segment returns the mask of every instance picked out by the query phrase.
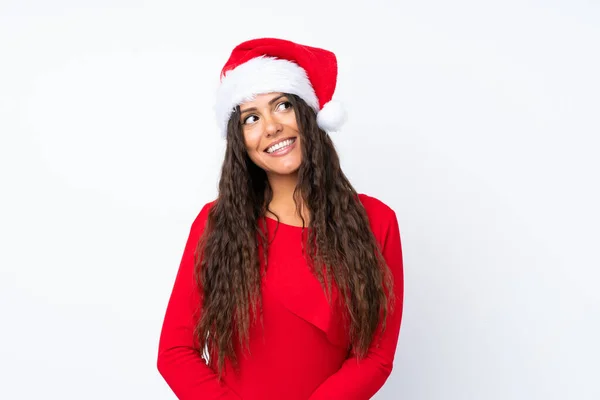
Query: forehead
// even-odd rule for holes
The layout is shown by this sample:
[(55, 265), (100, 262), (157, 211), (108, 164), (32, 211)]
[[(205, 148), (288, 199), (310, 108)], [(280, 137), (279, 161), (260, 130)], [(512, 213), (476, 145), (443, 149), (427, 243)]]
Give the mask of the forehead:
[(272, 100), (284, 94), (280, 92), (270, 92), (272, 93), (267, 93), (254, 95), (252, 99), (245, 101), (240, 104), (240, 108), (258, 107), (263, 105), (267, 105)]

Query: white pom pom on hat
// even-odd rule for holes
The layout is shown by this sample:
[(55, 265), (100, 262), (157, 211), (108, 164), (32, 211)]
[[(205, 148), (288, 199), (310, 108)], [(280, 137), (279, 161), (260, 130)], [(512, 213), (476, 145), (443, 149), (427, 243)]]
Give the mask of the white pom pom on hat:
[(347, 118), (347, 114), (343, 106), (339, 101), (331, 100), (323, 106), (317, 115), (317, 123), (319, 127), (325, 131), (330, 132), (334, 132), (339, 130), (345, 123)]
[(337, 60), (335, 54), (323, 49), (303, 45), (282, 39), (270, 38), (261, 38), (243, 42), (234, 48), (221, 73), (221, 82), (217, 92), (215, 110), (221, 134), (225, 138), (228, 121), (235, 107), (259, 94), (277, 92), (295, 94), (304, 100), (317, 114), (317, 123), (320, 128), (328, 132), (339, 131), (348, 117), (340, 102), (332, 100), (337, 81)]

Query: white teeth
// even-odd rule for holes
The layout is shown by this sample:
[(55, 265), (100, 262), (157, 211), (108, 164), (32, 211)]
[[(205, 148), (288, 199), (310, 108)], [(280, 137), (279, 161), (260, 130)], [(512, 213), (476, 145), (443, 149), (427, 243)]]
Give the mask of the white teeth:
[(288, 146), (292, 144), (295, 141), (292, 139), (288, 139), (272, 146), (267, 149), (267, 153), (272, 153), (283, 148)]

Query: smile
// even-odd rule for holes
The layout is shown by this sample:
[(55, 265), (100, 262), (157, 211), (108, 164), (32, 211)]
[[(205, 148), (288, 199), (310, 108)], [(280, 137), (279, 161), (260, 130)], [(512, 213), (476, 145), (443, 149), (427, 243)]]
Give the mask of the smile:
[(268, 154), (278, 153), (279, 152), (283, 152), (289, 147), (296, 141), (296, 138), (290, 138), (292, 139), (287, 139), (277, 143), (269, 147), (265, 150)]

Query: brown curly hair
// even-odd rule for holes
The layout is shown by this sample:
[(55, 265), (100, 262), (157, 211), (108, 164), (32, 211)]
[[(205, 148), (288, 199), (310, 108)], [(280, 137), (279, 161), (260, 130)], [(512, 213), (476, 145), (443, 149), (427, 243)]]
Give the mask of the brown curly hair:
[[(294, 109), (301, 137), (302, 155), (294, 197), (299, 216), (302, 203), (308, 209), (310, 218), (308, 226), (309, 232), (304, 254), (315, 275), (329, 297), (332, 283), (338, 289), (349, 329), (348, 336), (353, 352), (360, 358), (365, 356), (380, 322), (383, 331), (387, 314), (392, 311), (393, 279), (370, 228), (366, 212), (356, 192), (341, 169), (338, 155), (330, 136), (318, 127), (315, 112), (299, 97), (287, 94), (288, 98)], [(195, 276), (202, 300), (200, 315), (194, 333), (203, 357), (216, 365), (220, 377), (227, 358), (236, 366), (235, 339), (247, 349), (249, 345), (249, 328), (261, 314), (261, 271), (258, 250), (261, 245), (266, 256), (268, 250), (268, 241), (263, 231), (266, 223), (265, 214), (273, 195), (266, 173), (251, 161), (246, 151), (238, 105), (228, 122), (226, 150), (220, 177), (218, 198), (210, 210), (206, 227), (196, 249)]]

